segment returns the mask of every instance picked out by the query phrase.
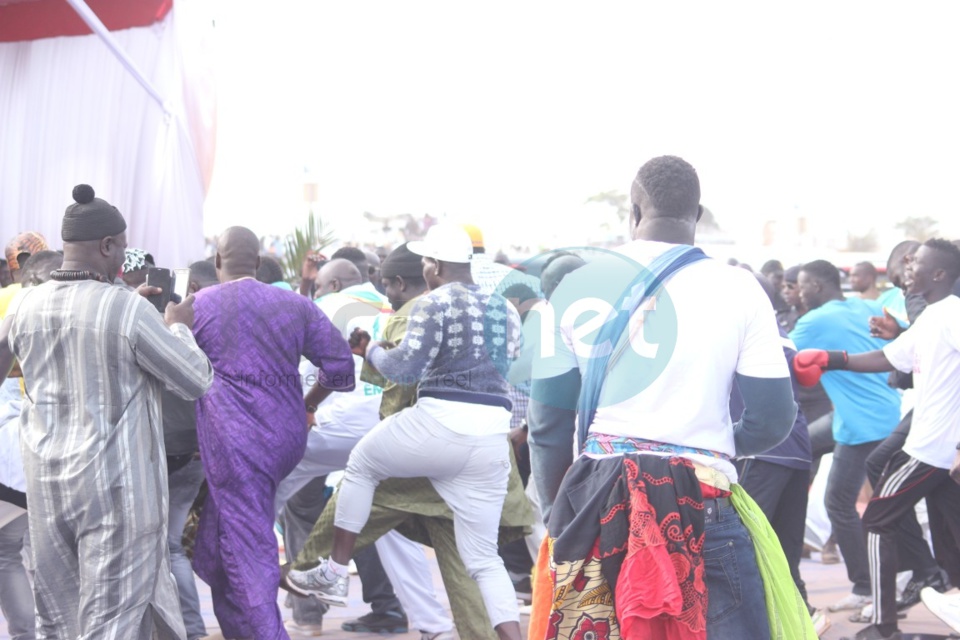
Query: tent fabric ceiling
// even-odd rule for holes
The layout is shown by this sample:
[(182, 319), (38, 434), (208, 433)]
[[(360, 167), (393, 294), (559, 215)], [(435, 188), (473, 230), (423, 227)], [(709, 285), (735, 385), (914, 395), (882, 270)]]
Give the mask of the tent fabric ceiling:
[(85, 182), (123, 213), (128, 223), (127, 238), (130, 246), (146, 249), (167, 266), (184, 266), (203, 257), (202, 219), (207, 182), (215, 153), (216, 97), (212, 51), (213, 24), (210, 15), (210, 0), (179, 0), (160, 22), (111, 32), (120, 47), (165, 102), (162, 108), (97, 35), (46, 38), (15, 42), (0, 42), (0, 180), (0, 244), (27, 229), (42, 233), (53, 248), (59, 248), (61, 219), (74, 185)]
[[(0, 42), (14, 42), (62, 36), (88, 35), (92, 32), (65, 0), (0, 0)], [(110, 31), (151, 25), (163, 19), (172, 7), (172, 0), (86, 0), (88, 4)]]

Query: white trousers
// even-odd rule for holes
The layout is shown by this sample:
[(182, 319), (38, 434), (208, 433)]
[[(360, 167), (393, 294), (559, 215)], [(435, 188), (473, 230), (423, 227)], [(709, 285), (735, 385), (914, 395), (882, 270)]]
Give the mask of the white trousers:
[(385, 571), (407, 615), (410, 628), (431, 634), (453, 630), (454, 625), (445, 608), (440, 604), (434, 587), (429, 562), (422, 546), (410, 540), (394, 530), (389, 532), (377, 540), (375, 545)]
[[(427, 477), (453, 512), (457, 547), (469, 575), (477, 582), (493, 625), (519, 620), (515, 591), (497, 550), (498, 531), (510, 470), (508, 442), (504, 434), (473, 436), (457, 434), (441, 424), (418, 405), (386, 418), (363, 438), (351, 454), (340, 490), (335, 521), (337, 527), (359, 534), (369, 517), (375, 490), (380, 481), (393, 477)], [(458, 403), (469, 420), (471, 404)], [(499, 431), (499, 425), (491, 425), (491, 432)]]
[(546, 527), (543, 523), (543, 518), (540, 506), (539, 494), (536, 489), (537, 485), (531, 472), (525, 492), (534, 515), (534, 520), (531, 529), (531, 533), (525, 537), (526, 546), (535, 565), (537, 561), (542, 543), (547, 533)]
[[(376, 545), (382, 564), (407, 615), (410, 625), (418, 630), (433, 633), (452, 630), (454, 625), (446, 610), (440, 603), (434, 588), (428, 560), (422, 546), (406, 538), (394, 530), (377, 540)], [(356, 425), (343, 425), (335, 423), (323, 423), (310, 429), (304, 457), (298, 465), (278, 486), (275, 508), (278, 515), (288, 500), (314, 478), (343, 470), (346, 466), (350, 453), (366, 432), (357, 429)]]

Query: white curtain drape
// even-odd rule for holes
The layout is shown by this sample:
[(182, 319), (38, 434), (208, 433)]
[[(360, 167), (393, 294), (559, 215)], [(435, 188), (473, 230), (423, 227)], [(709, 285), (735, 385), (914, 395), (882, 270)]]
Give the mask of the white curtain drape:
[(215, 96), (211, 52), (213, 24), (205, 0), (179, 0), (165, 18), (152, 26), (116, 31), (112, 34), (162, 98), (170, 114), (149, 95), (96, 35), (65, 37), (0, 44), (0, 242), (3, 246), (17, 233), (28, 230), (40, 231), (55, 249), (60, 247), (60, 224), (65, 207), (72, 202), (71, 191), (75, 184), (87, 183), (122, 212), (128, 223), (128, 245), (152, 252), (160, 266), (181, 267), (203, 257), (202, 210), (215, 150)]

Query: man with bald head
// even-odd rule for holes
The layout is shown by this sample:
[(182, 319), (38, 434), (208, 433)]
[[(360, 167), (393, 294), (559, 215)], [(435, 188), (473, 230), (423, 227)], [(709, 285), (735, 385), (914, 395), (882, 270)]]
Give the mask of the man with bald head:
[(379, 281), (378, 271), (380, 264), (380, 258), (373, 252), (366, 252), (356, 247), (342, 247), (332, 255), (332, 260), (343, 259), (352, 262), (361, 275), (361, 287), (365, 294), (378, 299), (382, 306), (388, 307), (386, 296), (374, 284)]
[[(333, 317), (329, 308), (331, 301), (352, 301), (367, 305), (384, 313), (390, 313), (392, 310), (387, 301), (372, 285), (369, 279), (364, 280), (364, 274), (356, 264), (350, 260), (343, 258), (335, 258), (321, 268), (316, 279), (317, 302), (329, 317)], [(327, 296), (334, 293), (347, 295), (346, 299), (337, 296), (331, 297)], [(319, 302), (327, 297), (325, 304)]]
[(353, 262), (343, 258), (336, 258), (328, 262), (319, 270), (316, 280), (318, 298), (327, 294), (339, 292), (344, 289), (361, 285), (365, 282), (359, 269)]
[[(255, 276), (260, 263), (258, 238), (245, 227), (231, 227), (219, 236), (215, 265), (221, 283), (196, 293), (195, 337), (213, 364), (215, 374), (212, 389), (196, 406), (199, 447), (210, 492), (201, 518), (194, 554), (194, 569), (211, 587), (215, 613), (226, 638), (288, 638), (275, 598), (280, 580), (276, 540), (273, 529), (276, 486), (301, 461), (306, 445), (306, 415), (329, 393), (354, 389), (353, 357), (345, 340), (317, 306), (298, 294), (259, 282)], [(317, 379), (305, 401), (298, 370), (301, 354), (318, 367)]]

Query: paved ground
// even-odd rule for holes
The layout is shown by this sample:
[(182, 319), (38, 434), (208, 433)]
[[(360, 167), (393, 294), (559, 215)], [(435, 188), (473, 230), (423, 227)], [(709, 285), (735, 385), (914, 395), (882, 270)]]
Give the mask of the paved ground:
[[(800, 570), (807, 584), (810, 600), (815, 606), (824, 607), (846, 595), (849, 587), (843, 564), (823, 565), (815, 560), (804, 560)], [(323, 639), (360, 640), (375, 638), (384, 640), (384, 636), (373, 634), (357, 634), (340, 631), (340, 625), (343, 621), (357, 617), (368, 611), (360, 598), (359, 583), (354, 575), (350, 590), (351, 602), (347, 608), (332, 610), (325, 621)], [(901, 621), (901, 629), (915, 633), (947, 634), (950, 630), (926, 610), (922, 604), (911, 609), (906, 620)], [(847, 620), (850, 611), (831, 615), (834, 626), (823, 636), (823, 640), (837, 640), (845, 636), (852, 636), (862, 625), (852, 623)], [(213, 613), (208, 588), (201, 582), (201, 596), (209, 633), (215, 633), (218, 628)], [(447, 603), (435, 562), (433, 572), (435, 586), (443, 603)], [(418, 632), (393, 636), (398, 640), (419, 640)], [(5, 622), (0, 617), (0, 640), (9, 640)], [(289, 617), (290, 610), (282, 607), (283, 599), (281, 595), (281, 608), (285, 617)]]

